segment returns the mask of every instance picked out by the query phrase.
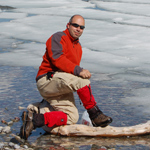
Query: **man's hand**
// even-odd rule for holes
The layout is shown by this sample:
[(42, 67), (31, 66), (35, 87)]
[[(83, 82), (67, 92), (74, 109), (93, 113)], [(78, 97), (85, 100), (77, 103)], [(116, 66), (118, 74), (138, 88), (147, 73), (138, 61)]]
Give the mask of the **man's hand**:
[(79, 75), (81, 75), (79, 76), (85, 79), (90, 79), (91, 77), (91, 72), (90, 74), (89, 70), (83, 69), (80, 73)]

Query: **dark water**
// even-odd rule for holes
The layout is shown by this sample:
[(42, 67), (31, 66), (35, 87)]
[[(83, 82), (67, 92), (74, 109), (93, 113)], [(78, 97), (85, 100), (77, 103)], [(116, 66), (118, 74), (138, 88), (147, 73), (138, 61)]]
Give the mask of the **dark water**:
[[(16, 117), (20, 117), (23, 110), (18, 109), (19, 106), (26, 108), (30, 103), (37, 102), (41, 101), (42, 99), (37, 90), (35, 80), (37, 69), (30, 67), (20, 67), (0, 66), (0, 103), (1, 101), (0, 110), (0, 119), (8, 121)], [(99, 74), (94, 74), (91, 81), (92, 90), (96, 100), (102, 111), (111, 116), (113, 120), (112, 126), (129, 126), (138, 124), (146, 122), (150, 117), (149, 115), (142, 114), (134, 105), (126, 105), (119, 99), (132, 96), (130, 89), (141, 87), (145, 87), (150, 86), (143, 83), (133, 82), (129, 82), (126, 86), (122, 83), (117, 83), (113, 80), (105, 81), (94, 80)], [(103, 146), (108, 149), (115, 149), (119, 150), (136, 149), (146, 150), (150, 149), (149, 139), (150, 135), (137, 137), (111, 138), (99, 138), (87, 137), (89, 138), (81, 137), (63, 137), (51, 135), (46, 135), (42, 129), (38, 129), (30, 136), (28, 140), (29, 144), (34, 144), (36, 145), (34, 149), (43, 149), (50, 148), (67, 149), (90, 150), (94, 150), (99, 149)], [(19, 133), (20, 127), (22, 123), (21, 121), (14, 123), (11, 127), (12, 133), (16, 134)], [(83, 106), (79, 104), (79, 99), (76, 93), (75, 94), (76, 104), (79, 110), (80, 117), (79, 121), (80, 123), (81, 116), (84, 111)], [(0, 135), (0, 141), (10, 141), (12, 137), (8, 134), (9, 135)], [(5, 126), (4, 124), (0, 122), (0, 126)]]

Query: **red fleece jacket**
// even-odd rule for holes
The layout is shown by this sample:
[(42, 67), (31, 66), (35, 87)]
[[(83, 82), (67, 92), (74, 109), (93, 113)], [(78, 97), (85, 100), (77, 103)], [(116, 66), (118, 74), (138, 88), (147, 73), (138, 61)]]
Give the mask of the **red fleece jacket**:
[(43, 60), (40, 67), (36, 78), (39, 76), (44, 74), (48, 72), (61, 70), (62, 71), (73, 74), (78, 76), (82, 69), (79, 65), (80, 65), (80, 63), (82, 55), (82, 48), (80, 44), (78, 39), (76, 40), (73, 39), (70, 34), (67, 28), (66, 30), (62, 32), (58, 32), (54, 34), (47, 40), (46, 45), (46, 51), (43, 57)]

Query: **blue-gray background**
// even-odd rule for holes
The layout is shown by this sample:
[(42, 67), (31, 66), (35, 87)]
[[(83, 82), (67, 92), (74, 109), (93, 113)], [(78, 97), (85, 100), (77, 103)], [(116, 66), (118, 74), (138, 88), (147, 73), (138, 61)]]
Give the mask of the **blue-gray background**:
[[(80, 14), (84, 16), (86, 21), (86, 28), (80, 40), (83, 48), (83, 58), (81, 63), (81, 67), (89, 69), (92, 73), (91, 83), (93, 92), (98, 104), (105, 113), (113, 117), (113, 126), (128, 126), (146, 122), (149, 118), (150, 103), (149, 98), (150, 80), (149, 76), (150, 70), (149, 66), (150, 62), (149, 56), (150, 56), (149, 30), (150, 16), (149, 10), (150, 2), (147, 0), (140, 1), (134, 0), (123, 0), (99, 1), (93, 0), (89, 1), (73, 0), (56, 0), (58, 1), (50, 0), (38, 1), (30, 0), (14, 0), (13, 2), (10, 0), (1, 0), (1, 6), (10, 6), (16, 9), (11, 9), (7, 7), (1, 7), (0, 14), (0, 99), (1, 103), (0, 118), (8, 121), (13, 118), (21, 115), (22, 110), (17, 109), (20, 106), (25, 107), (30, 103), (40, 101), (42, 99), (36, 88), (35, 77), (42, 59), (42, 56), (45, 50), (45, 43), (49, 36), (55, 32), (64, 30), (69, 18), (74, 14)], [(147, 144), (148, 137), (143, 137), (141, 142), (141, 137), (133, 140), (134, 139), (116, 139), (117, 143), (114, 139), (105, 139), (106, 143), (101, 139), (90, 139), (78, 138), (74, 139), (62, 138), (62, 143), (57, 138), (51, 137), (50, 139), (54, 138), (53, 142), (58, 140), (61, 146), (64, 141), (68, 141), (72, 143), (73, 148), (75, 144), (80, 149), (94, 149), (89, 145), (93, 144), (101, 146), (102, 145), (116, 148), (129, 149), (149, 149), (149, 145)], [(31, 143), (36, 141), (37, 137), (43, 139), (42, 141), (49, 141), (45, 139), (47, 136), (41, 136), (35, 131), (34, 134), (28, 139)], [(79, 104), (78, 97), (75, 92), (76, 104), (79, 109), (80, 118), (85, 109)], [(12, 132), (16, 134), (18, 132), (21, 125), (21, 121), (12, 126)], [(1, 136), (2, 141), (6, 141), (10, 139), (3, 136)], [(126, 144), (122, 142), (126, 140)], [(0, 125), (4, 126), (1, 122)], [(85, 141), (88, 140), (89, 144)]]

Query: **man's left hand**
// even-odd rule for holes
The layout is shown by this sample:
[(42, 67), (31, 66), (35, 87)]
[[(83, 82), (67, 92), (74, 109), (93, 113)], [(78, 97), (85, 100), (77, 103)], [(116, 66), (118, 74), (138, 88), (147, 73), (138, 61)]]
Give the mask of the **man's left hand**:
[(81, 75), (79, 76), (85, 79), (90, 79), (91, 78), (91, 74), (89, 70), (83, 69), (80, 73), (79, 75)]

